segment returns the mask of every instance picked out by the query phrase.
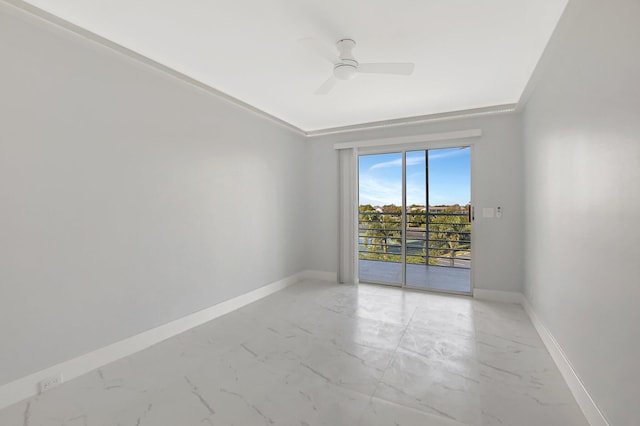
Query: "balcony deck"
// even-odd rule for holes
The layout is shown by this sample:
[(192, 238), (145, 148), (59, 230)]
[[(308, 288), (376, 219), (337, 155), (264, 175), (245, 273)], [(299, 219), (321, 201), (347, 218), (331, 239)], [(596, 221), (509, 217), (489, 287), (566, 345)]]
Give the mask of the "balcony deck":
[[(458, 268), (443, 266), (416, 264), (407, 264), (407, 286), (423, 289), (470, 293), (470, 269), (466, 268)], [(359, 259), (359, 279), (363, 282), (378, 282), (394, 284), (400, 284), (402, 281), (402, 264), (393, 262)]]

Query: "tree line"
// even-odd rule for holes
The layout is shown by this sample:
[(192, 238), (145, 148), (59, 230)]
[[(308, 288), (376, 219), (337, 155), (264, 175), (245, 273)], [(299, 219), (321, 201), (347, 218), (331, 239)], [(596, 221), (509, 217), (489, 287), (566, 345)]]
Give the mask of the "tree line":
[[(436, 206), (437, 212), (428, 212), (426, 207), (413, 204), (407, 208), (406, 221), (407, 245), (407, 263), (437, 265), (442, 258), (447, 262), (449, 266), (454, 266), (455, 257), (469, 255), (471, 225), (468, 218), (469, 205), (463, 206), (458, 205)], [(393, 204), (385, 205), (377, 208), (369, 204), (359, 206), (359, 258), (395, 262), (401, 262), (402, 224), (402, 208)]]

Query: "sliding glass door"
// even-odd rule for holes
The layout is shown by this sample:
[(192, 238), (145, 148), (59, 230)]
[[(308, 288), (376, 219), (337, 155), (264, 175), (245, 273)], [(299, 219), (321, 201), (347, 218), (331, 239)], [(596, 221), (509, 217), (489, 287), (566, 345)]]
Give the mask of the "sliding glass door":
[(403, 285), (404, 261), (403, 228), (403, 153), (384, 153), (386, 154), (363, 155), (359, 156), (359, 275), (360, 281), (397, 285)]
[(466, 294), (471, 292), (470, 268), (471, 262), (470, 151), (469, 147), (417, 150), (365, 155), (359, 156), (359, 234), (358, 238), (359, 256), (359, 281)]

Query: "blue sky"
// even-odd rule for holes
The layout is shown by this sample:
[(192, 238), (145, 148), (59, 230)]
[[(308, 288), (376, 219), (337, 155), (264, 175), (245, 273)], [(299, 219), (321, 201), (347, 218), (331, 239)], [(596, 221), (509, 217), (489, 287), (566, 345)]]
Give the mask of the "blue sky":
[[(470, 202), (470, 147), (428, 150), (429, 162), (430, 205), (455, 204), (465, 205)], [(359, 168), (360, 204), (382, 205), (389, 204), (401, 205), (402, 191), (402, 153), (391, 153), (389, 154), (363, 155), (359, 157)], [(425, 205), (425, 151), (407, 151), (407, 204)]]

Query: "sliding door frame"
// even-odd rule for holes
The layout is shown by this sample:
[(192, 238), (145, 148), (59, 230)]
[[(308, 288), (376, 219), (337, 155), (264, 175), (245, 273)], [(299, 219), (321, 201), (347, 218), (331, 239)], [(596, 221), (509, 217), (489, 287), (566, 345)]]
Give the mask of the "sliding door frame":
[[(370, 146), (358, 146), (356, 150), (356, 159), (363, 155), (370, 155), (394, 153), (400, 153), (402, 157), (402, 225), (401, 238), (402, 280), (401, 284), (373, 281), (362, 281), (366, 283), (377, 284), (416, 290), (469, 296), (473, 296), (474, 286), (474, 269), (475, 250), (473, 226), (474, 222), (474, 182), (475, 158), (474, 151), (475, 140), (461, 139), (428, 142), (396, 143), (386, 145), (374, 144)], [(472, 236), (470, 244), (471, 259), (470, 264), (470, 292), (465, 292), (408, 286), (406, 282), (406, 165), (406, 155), (408, 151), (430, 150), (460, 147), (470, 147), (470, 205), (472, 218), (471, 222)], [(357, 211), (359, 204), (359, 161), (356, 160), (356, 194), (357, 199), (355, 203)], [(357, 247), (359, 247), (359, 226), (356, 226), (354, 238)], [(355, 251), (355, 264), (359, 265), (359, 250)], [(359, 269), (356, 265), (356, 281), (359, 282)], [(428, 162), (428, 153), (425, 154)], [(357, 220), (359, 212), (356, 212)]]

